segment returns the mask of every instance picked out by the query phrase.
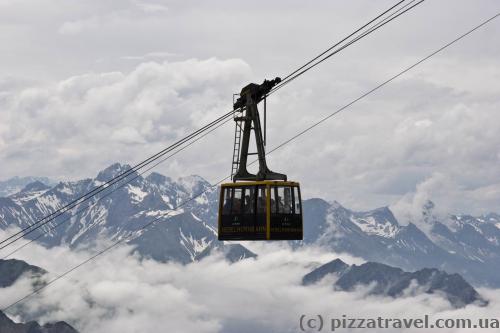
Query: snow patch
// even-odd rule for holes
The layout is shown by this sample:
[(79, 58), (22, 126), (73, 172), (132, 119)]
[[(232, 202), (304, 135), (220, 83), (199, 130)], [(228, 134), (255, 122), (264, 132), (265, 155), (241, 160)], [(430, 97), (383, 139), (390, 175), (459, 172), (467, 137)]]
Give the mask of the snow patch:
[(61, 205), (59, 198), (53, 194), (49, 194), (51, 195), (43, 195), (39, 197), (38, 197), (37, 201), (38, 201), (36, 205), (38, 206), (43, 213), (51, 213), (62, 206)]
[(204, 195), (200, 195), (202, 196), (198, 196), (195, 200), (198, 204), (208, 204), (208, 200), (206, 196)]
[(400, 229), (389, 221), (384, 221), (383, 223), (377, 222), (375, 218), (371, 216), (367, 216), (369, 217), (361, 218), (357, 219), (352, 216), (350, 220), (360, 228), (363, 232), (367, 234), (371, 234), (381, 236), (387, 238), (394, 238), (399, 230)]
[(161, 195), (162, 200), (167, 204), (171, 203), (170, 202), (170, 198), (166, 195)]
[(189, 192), (192, 192), (197, 185), (201, 183), (205, 183), (206, 182), (202, 177), (194, 175), (191, 176), (183, 177), (182, 177), (177, 180), (177, 183), (183, 188)]
[(65, 194), (72, 195), (74, 193), (73, 189), (66, 185), (65, 185), (60, 188), (55, 187), (57, 188), (56, 189), (60, 192)]
[(161, 216), (170, 217), (181, 214), (185, 211), (181, 209), (177, 209), (179, 210), (153, 210), (147, 211), (145, 215), (148, 216), (154, 216), (156, 217)]
[(137, 202), (142, 202), (142, 201), (148, 193), (148, 192), (143, 191), (140, 187), (134, 186), (129, 184), (127, 187), (128, 189), (128, 191), (131, 196), (132, 200), (136, 201)]
[(205, 250), (211, 243), (211, 241), (207, 241), (207, 237), (202, 237), (201, 239), (197, 239), (192, 236), (192, 234), (189, 234), (188, 236), (184, 234), (181, 228), (179, 228), (179, 232), (181, 237), (180, 244), (184, 246), (184, 247), (190, 254), (192, 260), (194, 261), (195, 259), (196, 254), (198, 254)]

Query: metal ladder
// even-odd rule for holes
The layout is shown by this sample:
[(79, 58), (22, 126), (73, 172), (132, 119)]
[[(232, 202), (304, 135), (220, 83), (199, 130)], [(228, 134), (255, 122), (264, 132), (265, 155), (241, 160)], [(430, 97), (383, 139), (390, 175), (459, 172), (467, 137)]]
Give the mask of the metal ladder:
[(235, 118), (234, 116), (235, 124), (234, 146), (233, 153), (232, 168), (231, 175), (231, 179), (233, 179), (233, 177), (236, 173), (238, 171), (239, 167), (240, 160), (239, 159), (241, 142), (242, 134), (242, 121), (241, 116), (236, 116), (236, 111), (235, 113)]

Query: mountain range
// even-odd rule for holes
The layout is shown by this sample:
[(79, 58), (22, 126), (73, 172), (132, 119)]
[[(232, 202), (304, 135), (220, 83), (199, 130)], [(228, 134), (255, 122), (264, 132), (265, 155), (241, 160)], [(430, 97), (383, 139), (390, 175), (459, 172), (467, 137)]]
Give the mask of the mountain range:
[(450, 215), (440, 221), (434, 214), (434, 204), (429, 200), (422, 208), (422, 214), (418, 224), (413, 223), (403, 224), (398, 222), (389, 208), (384, 207), (364, 212), (356, 212), (348, 209), (336, 202), (329, 203), (321, 199), (312, 199), (304, 201), (304, 214), (305, 224), (303, 245), (314, 244), (339, 253), (346, 253), (357, 256), (369, 261), (382, 263), (411, 271), (427, 268), (436, 268), (451, 273), (458, 273), (475, 285), (500, 287), (500, 215), (492, 214), (476, 217), (468, 215)]
[[(472, 303), (486, 304), (471, 285), (500, 287), (500, 216), (496, 214), (479, 216), (451, 215), (441, 219), (434, 214), (434, 204), (429, 201), (422, 207), (421, 218), (413, 223), (400, 223), (388, 207), (361, 212), (351, 210), (334, 201), (312, 198), (303, 201), (304, 229), (304, 241), (289, 243), (294, 247), (314, 246), (338, 253), (346, 253), (367, 260), (366, 264), (350, 266), (339, 260), (322, 265), (304, 277), (303, 284), (313, 284), (329, 275), (335, 275), (334, 289), (350, 291), (360, 285), (372, 285), (370, 293), (399, 297), (415, 282), (426, 293), (442, 293), (456, 307)], [(107, 187), (105, 191), (78, 205), (26, 237), (32, 239), (47, 247), (65, 245), (73, 249), (85, 248), (126, 238), (135, 252), (142, 256), (162, 262), (172, 261), (187, 264), (219, 252), (230, 263), (257, 256), (242, 244), (218, 242), (216, 231), (218, 191), (200, 176), (183, 177), (175, 180), (155, 172), (143, 177), (135, 172), (127, 177), (128, 183), (122, 182)], [(46, 179), (33, 179), (18, 190), (9, 191), (8, 195), (0, 198), (0, 230), (12, 227), (25, 228), (129, 169), (131, 166), (115, 163), (98, 173), (94, 178), (50, 184)], [(8, 286), (24, 274), (30, 274), (37, 284), (46, 271), (18, 260), (0, 260), (0, 289)], [(16, 324), (0, 312), (0, 332), (32, 332), (71, 333), (77, 332), (66, 323), (40, 325), (35, 322)]]
[(302, 281), (304, 285), (310, 285), (316, 283), (329, 275), (333, 275), (336, 279), (333, 285), (336, 290), (351, 291), (360, 286), (364, 286), (368, 287), (368, 294), (373, 295), (382, 295), (394, 297), (404, 297), (405, 293), (412, 289), (419, 293), (438, 294), (445, 297), (454, 307), (461, 307), (473, 303), (484, 306), (488, 303), (479, 295), (475, 289), (458, 274), (449, 274), (443, 271), (436, 269), (425, 268), (414, 272), (406, 272), (401, 269), (383, 264), (372, 262), (367, 262), (360, 265), (348, 265), (338, 258), (315, 269), (304, 276)]
[[(192, 176), (181, 178), (175, 181), (158, 173), (151, 173), (146, 178), (134, 172), (127, 177), (128, 183), (116, 183), (89, 200), (78, 205), (54, 220), (44, 225), (40, 229), (45, 235), (36, 240), (48, 247), (67, 245), (72, 248), (92, 246), (99, 241), (113, 242), (125, 238), (130, 239), (129, 244), (134, 245), (137, 252), (144, 256), (160, 261), (172, 261), (187, 263), (197, 260), (198, 256), (205, 257), (214, 250), (229, 256), (231, 261), (256, 256), (251, 252), (239, 244), (218, 244), (216, 230), (214, 222), (217, 214), (217, 190), (199, 176)], [(28, 184), (20, 191), (7, 197), (0, 198), (0, 229), (14, 226), (25, 228), (73, 201), (100, 185), (130, 169), (130, 166), (116, 163), (101, 171), (95, 178), (68, 182), (61, 182), (52, 187), (38, 181)], [(29, 240), (41, 236), (38, 230), (26, 236)], [(140, 228), (154, 220), (156, 222), (144, 229)], [(190, 199), (200, 192), (205, 192), (194, 200)], [(185, 202), (181, 208), (174, 209)]]
[(49, 185), (55, 185), (54, 181), (46, 177), (22, 177), (17, 176), (0, 182), (0, 197), (5, 197), (18, 192), (22, 189), (27, 185), (34, 182), (38, 181), (44, 184)]
[[(200, 176), (190, 176), (175, 180), (154, 172), (145, 177), (134, 173), (128, 177), (132, 181), (120, 187), (121, 183), (115, 184), (87, 202), (81, 204), (40, 229), (48, 233), (37, 241), (49, 247), (64, 244), (74, 248), (91, 245), (100, 240), (115, 241), (128, 236), (139, 254), (160, 261), (194, 262), (217, 250), (232, 261), (256, 256), (241, 244), (216, 242), (216, 226), (218, 191)], [(413, 223), (400, 223), (387, 206), (368, 211), (358, 212), (344, 207), (338, 203), (316, 198), (303, 201), (304, 227), (304, 241), (292, 242), (294, 246), (319, 246), (329, 251), (351, 254), (369, 261), (382, 263), (410, 271), (426, 268), (434, 268), (461, 275), (474, 285), (500, 287), (500, 215), (490, 214), (476, 217), (468, 215), (451, 215), (439, 219), (434, 213), (434, 204), (429, 201), (422, 208), (421, 218)], [(116, 163), (98, 173), (95, 178), (61, 183), (51, 186), (38, 181), (28, 184), (20, 191), (0, 199), (0, 228), (6, 229), (10, 226), (26, 227), (117, 175), (128, 170), (129, 166)], [(157, 222), (144, 230), (139, 228), (153, 220)], [(194, 200), (189, 199), (202, 191), (206, 191)], [(173, 208), (186, 201), (177, 211)], [(37, 231), (26, 237), (37, 237)]]

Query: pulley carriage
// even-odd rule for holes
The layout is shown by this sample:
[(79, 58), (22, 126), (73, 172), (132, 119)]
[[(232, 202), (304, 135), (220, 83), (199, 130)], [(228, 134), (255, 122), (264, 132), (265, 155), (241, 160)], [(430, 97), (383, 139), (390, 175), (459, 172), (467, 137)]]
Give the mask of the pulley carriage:
[[(251, 84), (243, 88), (238, 99), (234, 104), (235, 112), (235, 141), (233, 154), (232, 175), (233, 182), (222, 184), (220, 195), (218, 225), (218, 240), (303, 240), (303, 225), (300, 187), (298, 182), (287, 181), (287, 175), (274, 172), (268, 169), (265, 157), (265, 143), (262, 133), (259, 114), (257, 105), (281, 79), (277, 78), (270, 81), (266, 80), (261, 85)], [(247, 171), (247, 164), (248, 152), (251, 130), (254, 131), (257, 150), (259, 169), (258, 174), (252, 174)]]

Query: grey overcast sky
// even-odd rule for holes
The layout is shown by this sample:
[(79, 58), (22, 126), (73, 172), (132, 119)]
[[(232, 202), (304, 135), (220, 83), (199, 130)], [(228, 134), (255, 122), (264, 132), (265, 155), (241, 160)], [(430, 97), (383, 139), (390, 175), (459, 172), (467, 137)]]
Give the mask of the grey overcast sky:
[[(0, 180), (19, 175), (48, 176), (59, 180), (89, 178), (114, 161), (134, 164), (230, 109), (233, 93), (248, 83), (286, 74), (397, 1), (218, 1), (0, 0)], [(304, 197), (323, 197), (356, 209), (367, 209), (391, 204), (397, 210), (418, 209), (424, 200), (432, 199), (443, 211), (477, 213), (500, 210), (500, 84), (500, 18), (439, 55), (269, 157), (270, 167), (302, 182)], [(500, 2), (492, 0), (428, 0), (415, 9), (311, 71), (274, 95), (269, 102), (269, 148), (277, 145), (321, 117), (335, 110), (500, 10)], [(233, 124), (229, 124), (191, 148), (160, 166), (157, 171), (173, 177), (197, 174), (214, 182), (230, 172)]]

